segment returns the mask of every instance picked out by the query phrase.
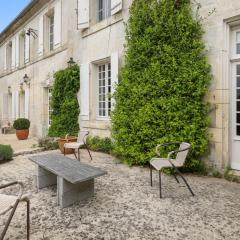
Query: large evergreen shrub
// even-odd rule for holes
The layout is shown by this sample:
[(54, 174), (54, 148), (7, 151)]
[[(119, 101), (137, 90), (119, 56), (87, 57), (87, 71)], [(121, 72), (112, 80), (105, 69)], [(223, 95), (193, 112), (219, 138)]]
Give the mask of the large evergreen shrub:
[(115, 151), (126, 161), (130, 164), (145, 164), (148, 158), (152, 156), (156, 144), (171, 141), (188, 141), (192, 146), (186, 166), (186, 170), (199, 170), (201, 163), (199, 157), (207, 150), (209, 137), (207, 131), (209, 121), (207, 116), (208, 110), (207, 105), (203, 100), (208, 88), (208, 84), (211, 79), (210, 67), (206, 57), (204, 43), (202, 39), (203, 32), (201, 22), (193, 17), (190, 0), (147, 0), (134, 0), (130, 12), (130, 18), (127, 28), (125, 65), (121, 72), (120, 81), (115, 94), (116, 106), (112, 116), (112, 134), (115, 141)]
[(80, 86), (79, 73), (80, 73), (78, 64), (59, 71), (55, 73), (54, 78), (55, 78), (52, 95), (52, 99), (51, 106), (53, 110), (51, 116), (52, 123), (49, 129), (49, 136), (56, 137), (63, 136), (67, 134), (74, 135), (78, 133), (79, 129), (79, 125), (78, 120), (80, 111), (77, 96)]

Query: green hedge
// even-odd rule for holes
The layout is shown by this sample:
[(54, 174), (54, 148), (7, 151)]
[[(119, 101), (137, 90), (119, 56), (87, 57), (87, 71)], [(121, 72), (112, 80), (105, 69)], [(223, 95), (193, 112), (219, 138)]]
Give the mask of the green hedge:
[(30, 127), (30, 121), (28, 119), (24, 118), (19, 118), (15, 120), (13, 124), (13, 128), (17, 130), (29, 129)]
[(44, 150), (52, 150), (59, 149), (59, 147), (58, 142), (53, 138), (49, 137), (46, 137), (38, 139), (38, 146), (44, 148)]
[(202, 39), (203, 33), (201, 22), (193, 17), (190, 0), (177, 1), (173, 0), (135, 0), (131, 6), (129, 22), (127, 28), (125, 65), (121, 70), (119, 83), (115, 94), (116, 106), (112, 116), (112, 135), (115, 141), (115, 151), (126, 161), (130, 164), (146, 164), (149, 158), (154, 155), (155, 146), (160, 143), (171, 141), (185, 141), (190, 143), (192, 147), (185, 167), (185, 171), (197, 171), (203, 166), (199, 158), (208, 150), (209, 136), (207, 132), (209, 123), (208, 114), (208, 106), (203, 100), (208, 88), (211, 77), (211, 70), (207, 60), (205, 47)]
[(13, 157), (13, 150), (11, 146), (9, 145), (1, 145), (0, 143), (0, 162), (2, 161), (11, 160)]
[(78, 64), (73, 66), (59, 71), (55, 73), (54, 78), (55, 78), (52, 95), (52, 99), (51, 106), (53, 110), (51, 115), (52, 123), (49, 129), (49, 136), (54, 137), (58, 137), (63, 136), (67, 134), (73, 135), (77, 135), (79, 130), (79, 126), (78, 119), (80, 111), (77, 95), (80, 87), (80, 79), (79, 75), (80, 73)]
[(94, 151), (98, 151), (106, 153), (111, 153), (113, 149), (113, 144), (111, 139), (107, 137), (103, 138), (101, 138), (98, 136), (93, 136), (95, 137), (90, 136), (88, 137), (86, 142), (89, 148), (90, 149)]

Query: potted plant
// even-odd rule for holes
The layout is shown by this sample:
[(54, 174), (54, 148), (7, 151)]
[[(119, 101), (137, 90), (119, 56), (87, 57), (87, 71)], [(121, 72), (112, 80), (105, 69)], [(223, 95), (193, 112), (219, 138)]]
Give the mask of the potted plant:
[[(77, 142), (77, 137), (75, 136), (70, 136), (67, 134), (66, 136), (62, 137), (61, 137), (57, 140), (61, 153), (64, 153), (64, 144), (68, 142)], [(74, 152), (74, 150), (72, 149), (65, 149), (65, 154), (73, 154)]]
[(15, 130), (16, 128), (16, 135), (18, 139), (19, 140), (24, 140), (28, 138), (29, 133), (30, 121), (28, 119), (24, 118), (20, 118), (15, 120), (13, 126)]

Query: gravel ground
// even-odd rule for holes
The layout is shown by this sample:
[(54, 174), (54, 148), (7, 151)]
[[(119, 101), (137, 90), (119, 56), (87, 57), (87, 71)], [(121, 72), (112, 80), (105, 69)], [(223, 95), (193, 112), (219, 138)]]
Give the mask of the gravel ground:
[[(101, 168), (108, 171), (108, 175), (96, 179), (95, 186), (95, 194), (93, 198), (64, 209), (60, 209), (56, 202), (56, 187), (50, 187), (37, 191), (34, 184), (35, 165), (27, 159), (27, 156), (18, 156), (12, 161), (0, 165), (0, 184), (17, 179), (23, 181), (26, 187), (25, 192), (31, 199), (31, 240), (73, 240), (78, 239), (91, 240), (121, 240), (129, 239), (134, 240), (140, 239), (144, 240), (159, 239), (200, 240), (240, 239), (240, 185), (236, 183), (231, 183), (224, 180), (205, 177), (186, 176), (196, 196), (192, 197), (187, 189), (181, 182), (179, 186), (171, 176), (163, 176), (163, 199), (159, 199), (158, 182), (158, 175), (154, 172), (154, 187), (149, 187), (149, 169), (138, 167), (131, 167), (121, 164), (117, 164), (113, 157), (100, 153), (93, 153), (94, 160), (89, 163), (87, 151), (82, 150), (82, 161)], [(25, 207), (22, 203), (16, 213), (5, 239), (26, 239)], [(7, 217), (6, 216), (0, 216), (0, 232)], [(9, 194), (16, 192), (13, 188), (3, 192)]]

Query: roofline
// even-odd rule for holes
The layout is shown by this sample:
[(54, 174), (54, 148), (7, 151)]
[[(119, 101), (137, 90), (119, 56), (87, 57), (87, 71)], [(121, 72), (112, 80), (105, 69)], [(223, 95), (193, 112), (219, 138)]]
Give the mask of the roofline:
[(37, 9), (33, 8), (38, 4), (40, 5), (40, 8), (48, 2), (51, 0), (31, 0), (31, 1), (17, 16), (8, 26), (4, 28), (4, 29), (0, 34), (0, 44), (10, 35), (16, 31), (19, 27), (29, 19), (33, 16), (30, 13), (28, 17), (27, 14), (27, 13), (33, 11), (33, 13), (36, 13), (39, 8)]

